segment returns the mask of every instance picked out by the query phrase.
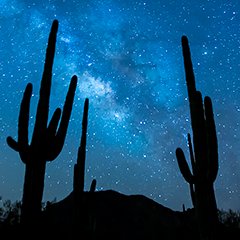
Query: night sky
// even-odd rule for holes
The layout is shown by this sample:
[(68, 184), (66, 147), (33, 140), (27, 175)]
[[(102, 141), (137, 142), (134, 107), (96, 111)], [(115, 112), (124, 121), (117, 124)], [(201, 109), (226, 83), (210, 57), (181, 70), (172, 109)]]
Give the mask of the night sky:
[(17, 139), (17, 129), (19, 108), (25, 86), (30, 81), (33, 85), (33, 95), (31, 101), (31, 110), (29, 139), (31, 139), (48, 36), (53, 19), (59, 19), (59, 27), (53, 73), (52, 89), (50, 103), (50, 117), (57, 106), (62, 108), (72, 74), (78, 75), (78, 82), (71, 119), (64, 147), (59, 157), (47, 165), (43, 201), (56, 199), (61, 200), (71, 192), (73, 181), (73, 167), (76, 161), (81, 132), (81, 123), (84, 99), (88, 97), (90, 102), (87, 147), (85, 191), (89, 189), (92, 179), (97, 178), (97, 190), (105, 190), (112, 189), (128, 195), (133, 194), (142, 194), (174, 210), (181, 210), (184, 203), (187, 208), (192, 206), (188, 186), (179, 170), (175, 154), (176, 147), (181, 147), (188, 157), (187, 132), (191, 133), (189, 109), (181, 46), (181, 35), (188, 36), (191, 49), (197, 87), (204, 96), (208, 94), (212, 98), (219, 145), (219, 171), (215, 186), (218, 208), (240, 210), (240, 25), (240, 0), (231, 1), (215, 0), (184, 0), (180, 1), (162, 0), (137, 1), (119, 0), (83, 0), (79, 1), (59, 0), (38, 1), (26, 0), (0, 0), (0, 178), (0, 195), (4, 199), (21, 200), (25, 168), (17, 152), (13, 151), (6, 143), (6, 137), (11, 136)]

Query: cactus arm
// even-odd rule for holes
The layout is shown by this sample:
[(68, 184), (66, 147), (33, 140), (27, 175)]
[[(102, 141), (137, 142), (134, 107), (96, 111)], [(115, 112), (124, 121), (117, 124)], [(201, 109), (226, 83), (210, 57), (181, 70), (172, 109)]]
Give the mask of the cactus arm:
[(205, 109), (206, 123), (206, 129), (208, 134), (207, 136), (207, 140), (210, 147), (209, 152), (208, 150), (208, 155), (209, 163), (208, 161), (209, 166), (208, 177), (211, 182), (214, 182), (217, 176), (219, 164), (218, 163), (218, 152), (217, 137), (215, 124), (213, 112), (212, 103), (210, 98), (209, 97), (205, 97), (204, 102)]
[(24, 163), (27, 163), (28, 162), (30, 157), (29, 154), (28, 130), (29, 120), (30, 103), (32, 92), (32, 85), (30, 82), (26, 87), (23, 98), (21, 104), (19, 116), (19, 120), (18, 137), (18, 142), (20, 150), (19, 155), (20, 153), (20, 157)]
[(32, 85), (30, 82), (26, 87), (24, 92), (22, 102), (21, 100), (20, 111), (18, 121), (18, 141), (15, 141), (13, 138), (9, 137), (7, 138), (7, 142), (9, 146), (19, 153), (22, 160), (25, 164), (28, 161), (29, 155), (28, 131), (29, 117), (30, 105), (30, 101), (32, 93)]
[(18, 142), (20, 146), (28, 146), (28, 133), (29, 117), (30, 107), (30, 103), (32, 92), (32, 84), (30, 83), (28, 84), (27, 85), (24, 94), (21, 104), (19, 118), (18, 138)]
[(177, 148), (176, 151), (177, 163), (178, 161), (179, 168), (184, 178), (188, 183), (192, 183), (194, 180), (193, 176), (190, 170), (184, 154), (182, 149), (181, 148)]
[[(63, 108), (61, 120), (57, 132), (55, 130), (56, 130), (57, 124), (59, 120), (59, 115), (54, 121), (53, 119), (54, 125), (53, 132), (51, 131), (46, 134), (49, 134), (53, 139), (50, 144), (52, 144), (52, 151), (48, 153), (47, 157), (46, 157), (48, 161), (52, 161), (53, 160), (58, 156), (61, 151), (63, 147), (66, 136), (70, 118), (72, 110), (73, 102), (75, 94), (75, 92), (77, 84), (77, 76), (73, 76), (71, 80), (70, 84)], [(57, 133), (54, 136), (53, 134), (54, 130)], [(51, 128), (50, 122), (49, 124), (50, 130)]]
[(10, 147), (14, 150), (18, 152), (19, 152), (19, 147), (18, 142), (17, 142), (10, 136), (8, 136), (7, 139), (7, 143), (9, 146)]
[(74, 75), (71, 80), (69, 88), (67, 94), (65, 102), (63, 109), (62, 115), (60, 123), (59, 128), (56, 135), (56, 139), (58, 143), (59, 144), (60, 144), (59, 148), (62, 148), (66, 135), (67, 130), (71, 114), (74, 98), (77, 85), (77, 76)]

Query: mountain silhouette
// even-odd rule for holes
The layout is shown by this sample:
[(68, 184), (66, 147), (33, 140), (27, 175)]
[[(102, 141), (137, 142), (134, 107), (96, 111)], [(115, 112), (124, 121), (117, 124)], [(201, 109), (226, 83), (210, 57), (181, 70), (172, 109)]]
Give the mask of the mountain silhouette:
[[(196, 228), (192, 209), (182, 212), (174, 211), (142, 195), (125, 195), (112, 190), (105, 191), (84, 192), (79, 203), (81, 211), (76, 224), (74, 216), (76, 208), (74, 201), (74, 192), (71, 193), (64, 199), (47, 207), (46, 211), (43, 212), (42, 221), (44, 228), (48, 228), (50, 233), (56, 234), (56, 229), (58, 229), (60, 236), (71, 237), (69, 234), (79, 234), (89, 236), (93, 239), (177, 239), (180, 235), (186, 239), (190, 239), (191, 234)], [(77, 227), (77, 233), (73, 228)]]

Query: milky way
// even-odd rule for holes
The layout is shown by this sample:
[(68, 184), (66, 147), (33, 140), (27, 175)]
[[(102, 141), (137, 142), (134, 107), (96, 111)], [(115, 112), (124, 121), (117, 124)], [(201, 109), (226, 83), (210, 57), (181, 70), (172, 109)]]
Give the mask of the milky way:
[(197, 87), (205, 95), (212, 97), (218, 136), (219, 152), (219, 171), (215, 186), (218, 207), (224, 209), (240, 209), (240, 124), (240, 36), (239, 32), (240, 22), (240, 1), (202, 1), (198, 0), (186, 1), (152, 0), (148, 1), (106, 0), (63, 1), (1, 0), (0, 5), (0, 51), (1, 55), (0, 68), (0, 182), (1, 186), (0, 195), (4, 199), (21, 200), (24, 175), (24, 165), (21, 161), (19, 155), (6, 145), (6, 136), (17, 137), (17, 124), (20, 102), (27, 82), (33, 83), (33, 94), (31, 103), (30, 136), (33, 128), (48, 35), (53, 20), (58, 18), (59, 22), (50, 107), (50, 114), (58, 107), (62, 107), (72, 74), (78, 75), (78, 86), (74, 101), (74, 105), (65, 145), (59, 157), (47, 165), (44, 194), (44, 200), (61, 199), (72, 191), (73, 166), (76, 162), (78, 145), (80, 141), (83, 103), (86, 96), (90, 100), (85, 189), (88, 190), (92, 179), (97, 178), (97, 190), (113, 189), (125, 194), (142, 194), (172, 209), (179, 210), (184, 203), (186, 207), (192, 207), (188, 185), (180, 174), (175, 155), (176, 148), (181, 147), (187, 153), (186, 133), (191, 132), (188, 103), (181, 47), (181, 35), (187, 35), (190, 43)]

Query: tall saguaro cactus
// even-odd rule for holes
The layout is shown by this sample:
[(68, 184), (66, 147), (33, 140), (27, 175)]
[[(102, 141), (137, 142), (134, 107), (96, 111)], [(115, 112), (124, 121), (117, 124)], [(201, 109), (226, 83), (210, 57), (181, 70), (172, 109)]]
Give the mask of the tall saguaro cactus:
[(84, 184), (85, 170), (86, 150), (87, 132), (88, 116), (89, 100), (88, 97), (85, 101), (84, 106), (84, 110), (82, 122), (82, 134), (79, 148), (78, 149), (78, 153), (77, 162), (74, 166), (74, 170), (73, 189), (74, 193), (76, 193), (76, 194), (84, 191)]
[(36, 115), (34, 128), (31, 142), (29, 144), (28, 133), (30, 102), (32, 91), (32, 84), (28, 83), (25, 90), (21, 104), (18, 122), (18, 140), (16, 141), (11, 137), (7, 137), (7, 142), (10, 147), (19, 153), (21, 159), (25, 165), (25, 176), (23, 193), (22, 204), (21, 223), (30, 223), (36, 220), (40, 214), (44, 187), (44, 179), (46, 164), (47, 161), (52, 161), (57, 158), (63, 147), (66, 135), (72, 108), (77, 82), (77, 76), (72, 77), (64, 105), (62, 113), (60, 108), (56, 109), (51, 119), (48, 124), (49, 106), (52, 77), (52, 70), (54, 58), (58, 25), (58, 21), (54, 20), (52, 24), (47, 47), (44, 68), (41, 82), (39, 98)]
[(190, 109), (191, 122), (193, 137), (193, 144), (192, 146), (190, 134), (188, 134), (188, 139), (190, 156), (192, 168), (192, 172), (190, 170), (183, 152), (181, 148), (176, 148), (176, 154), (179, 167), (182, 174), (185, 179), (190, 185), (192, 199), (196, 214), (196, 218), (199, 226), (200, 234), (201, 239), (214, 239), (214, 232), (218, 222), (217, 211), (217, 207), (214, 190), (214, 182), (217, 176), (218, 168), (218, 148), (215, 124), (212, 103), (210, 97), (205, 97), (203, 103), (201, 92), (196, 90), (194, 73), (191, 59), (191, 55), (187, 37), (183, 36), (182, 39), (182, 45), (185, 71), (188, 94)]
[(85, 170), (86, 154), (87, 134), (88, 120), (89, 98), (85, 98), (84, 109), (82, 120), (82, 133), (79, 147), (78, 149), (77, 162), (74, 166), (73, 189), (73, 231), (73, 237), (80, 232), (84, 235), (88, 236), (88, 239), (94, 239), (95, 227), (96, 222), (95, 215), (95, 198), (94, 194), (96, 187), (96, 179), (93, 179), (90, 187), (89, 194), (85, 195), (84, 194)]
[[(87, 134), (88, 120), (89, 98), (86, 98), (84, 104), (84, 110), (82, 120), (82, 133), (80, 143), (78, 150), (77, 162), (74, 166), (73, 188), (74, 195), (79, 197), (84, 191), (85, 171), (86, 153)], [(93, 179), (91, 184), (90, 191), (90, 192), (94, 192), (96, 187), (96, 179)]]

